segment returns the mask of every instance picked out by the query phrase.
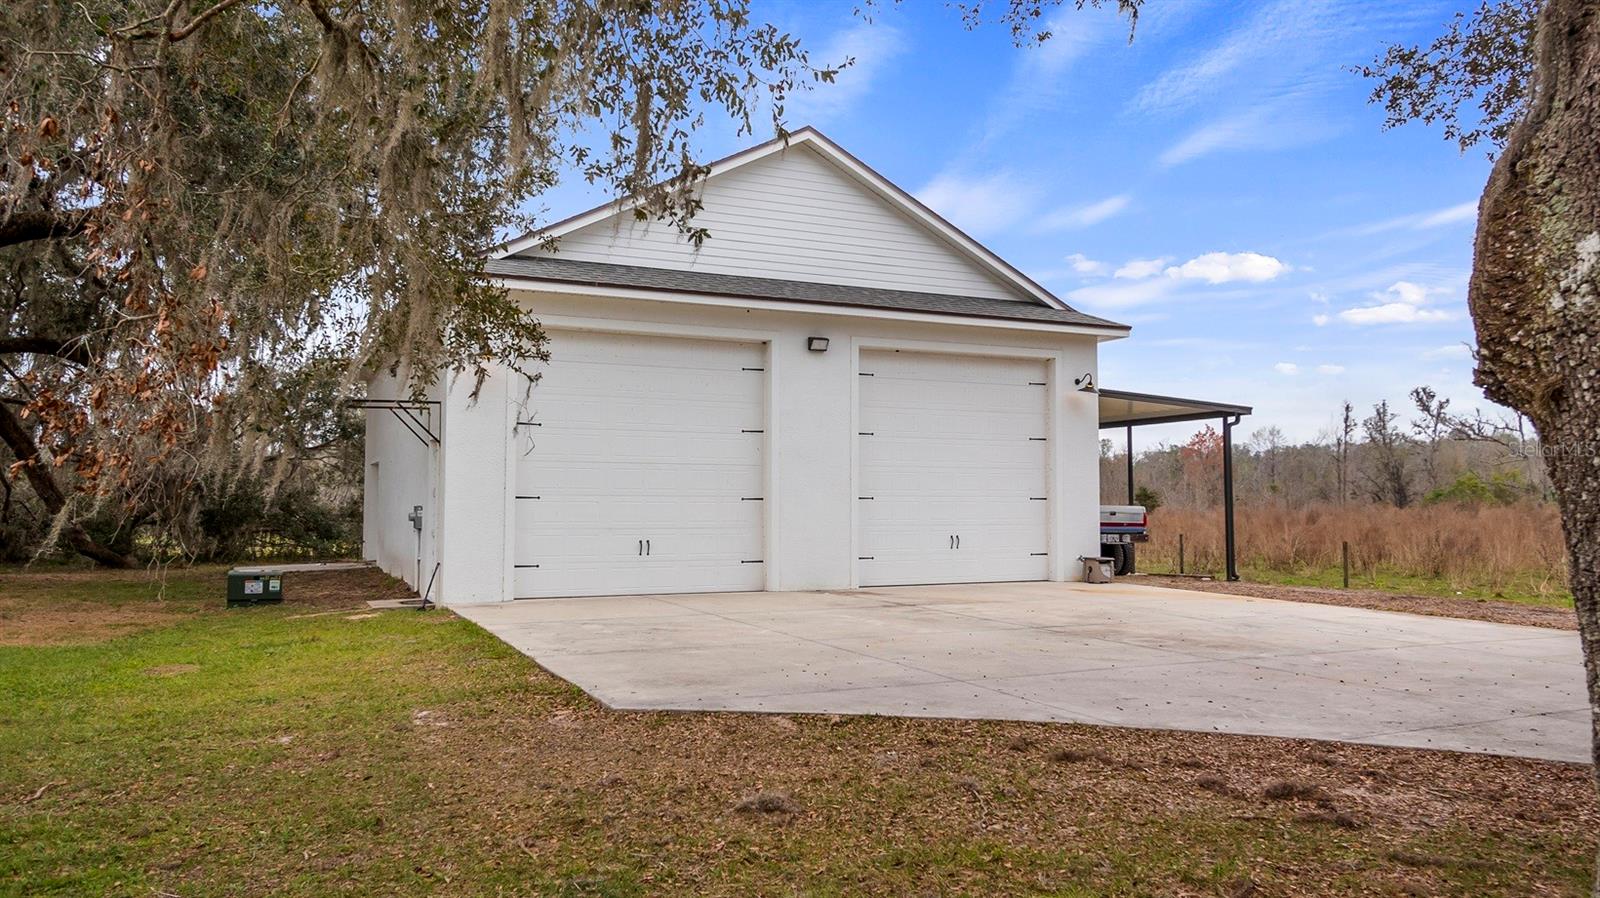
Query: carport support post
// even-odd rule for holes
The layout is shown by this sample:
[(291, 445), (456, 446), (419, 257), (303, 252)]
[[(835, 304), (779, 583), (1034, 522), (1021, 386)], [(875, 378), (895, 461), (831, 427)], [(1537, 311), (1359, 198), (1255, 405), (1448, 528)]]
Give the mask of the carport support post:
[(1135, 505), (1134, 466), (1133, 443), (1133, 427), (1130, 423), (1126, 429), (1126, 469), (1127, 491), (1127, 505)]
[(1231, 582), (1239, 580), (1236, 568), (1235, 547), (1234, 491), (1233, 464), (1232, 427), (1240, 420), (1238, 416), (1224, 416), (1222, 420), (1223, 486), (1226, 580)]

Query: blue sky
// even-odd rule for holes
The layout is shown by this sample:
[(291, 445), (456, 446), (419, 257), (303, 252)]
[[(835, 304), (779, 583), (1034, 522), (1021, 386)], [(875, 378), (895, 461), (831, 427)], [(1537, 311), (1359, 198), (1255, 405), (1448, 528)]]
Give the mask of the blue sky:
[[(1330, 425), (1343, 398), (1365, 408), (1383, 397), (1405, 409), (1410, 388), (1428, 383), (1463, 408), (1484, 403), (1471, 381), (1471, 330), (1465, 303), (1476, 202), (1490, 166), (1481, 150), (1464, 154), (1422, 125), (1383, 132), (1381, 111), (1365, 103), (1369, 85), (1343, 67), (1369, 61), (1386, 41), (1427, 41), (1463, 3), (1151, 0), (1130, 46), (1125, 22), (1107, 11), (1063, 9), (1050, 21), (1054, 37), (1039, 48), (1017, 49), (1002, 25), (966, 31), (954, 9), (923, 0), (876, 9), (869, 22), (853, 14), (854, 3), (772, 1), (757, 11), (799, 36), (821, 60), (855, 57), (854, 67), (789, 107), (789, 125), (811, 124), (1080, 309), (1134, 325), (1132, 337), (1101, 348), (1102, 386), (1245, 403), (1257, 408), (1241, 430), (1277, 425), (1293, 440), (1313, 439)], [(572, 185), (547, 196), (552, 214), (566, 214), (605, 198)], [(703, 158), (713, 158), (755, 141), (713, 126), (704, 133)], [(1193, 428), (1148, 428), (1138, 444), (1184, 439)]]

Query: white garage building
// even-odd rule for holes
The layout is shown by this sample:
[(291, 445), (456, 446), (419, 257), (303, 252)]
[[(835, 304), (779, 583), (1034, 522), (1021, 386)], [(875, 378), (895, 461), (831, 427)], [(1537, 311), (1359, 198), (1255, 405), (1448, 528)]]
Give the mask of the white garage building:
[(1077, 579), (1080, 555), (1099, 555), (1097, 346), (1129, 328), (1076, 311), (815, 131), (808, 128), (715, 163), (705, 181), (698, 223), (712, 235), (697, 250), (667, 224), (636, 222), (627, 206), (610, 203), (507, 246), (487, 270), (538, 314), (550, 336), (550, 360), (535, 385), (508, 371), (496, 372), (472, 401), (470, 376), (438, 385), (426, 403), (401, 402), (402, 386), (383, 378), (369, 384), (365, 556), (446, 604), (542, 597), (718, 591), (838, 589), (872, 585)]

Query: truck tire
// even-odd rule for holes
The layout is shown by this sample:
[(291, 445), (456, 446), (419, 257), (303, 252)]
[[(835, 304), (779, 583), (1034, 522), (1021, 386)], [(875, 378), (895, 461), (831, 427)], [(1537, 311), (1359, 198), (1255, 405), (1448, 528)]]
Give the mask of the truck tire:
[(1111, 547), (1115, 550), (1111, 557), (1115, 560), (1114, 573), (1118, 576), (1126, 576), (1132, 574), (1135, 568), (1135, 548), (1132, 543), (1118, 544)]

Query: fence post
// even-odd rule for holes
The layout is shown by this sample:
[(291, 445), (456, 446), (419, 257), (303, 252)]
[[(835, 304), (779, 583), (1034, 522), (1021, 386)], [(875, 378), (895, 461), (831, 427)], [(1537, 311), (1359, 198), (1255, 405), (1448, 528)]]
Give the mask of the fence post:
[(1178, 536), (1178, 573), (1182, 575), (1185, 571), (1185, 547), (1184, 536), (1181, 532)]
[(1350, 585), (1350, 562), (1349, 545), (1348, 541), (1342, 541), (1342, 564), (1343, 588), (1348, 589)]

